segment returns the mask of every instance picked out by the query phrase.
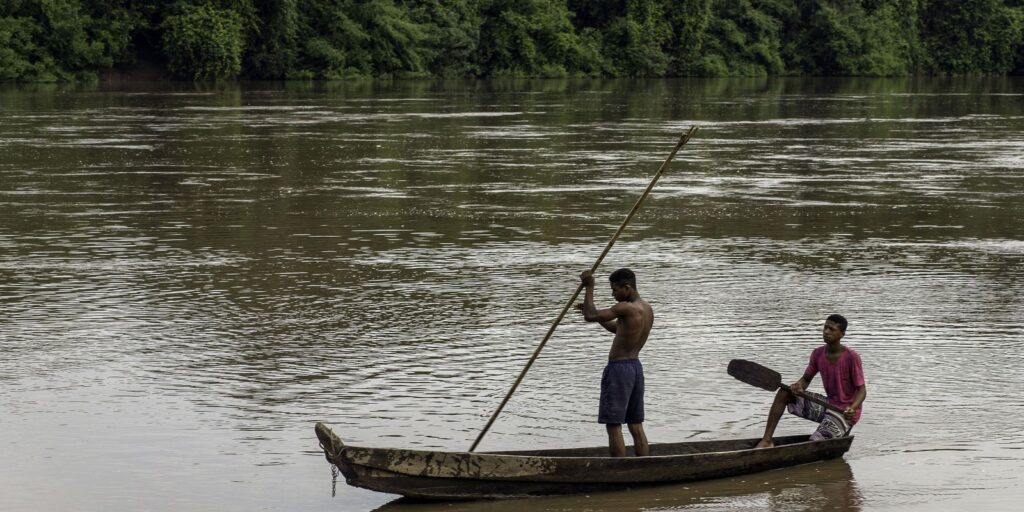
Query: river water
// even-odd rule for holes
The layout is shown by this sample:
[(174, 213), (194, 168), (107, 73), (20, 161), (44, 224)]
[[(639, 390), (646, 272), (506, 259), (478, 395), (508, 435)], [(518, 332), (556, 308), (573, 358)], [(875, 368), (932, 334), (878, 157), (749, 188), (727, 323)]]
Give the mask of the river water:
[[(0, 96), (0, 511), (486, 510), (918, 510), (1009, 509), (1024, 498), (1024, 221), (1024, 80), (1018, 79), (537, 81), (125, 86), (116, 87), (4, 86)], [(652, 443), (759, 436), (772, 394), (737, 382), (724, 372), (730, 358), (755, 359), (795, 381), (817, 345), (824, 316), (839, 311), (851, 320), (845, 342), (862, 354), (869, 393), (852, 448), (843, 459), (732, 479), (587, 496), (462, 505), (410, 505), (335, 481), (317, 445), (312, 425), (323, 420), (351, 445), (467, 450), (564, 304), (684, 129), (701, 126), (602, 265), (601, 274), (626, 265), (637, 272), (639, 291), (655, 308), (657, 323), (642, 357), (647, 373), (647, 431)], [(604, 430), (595, 423), (598, 382), (611, 336), (573, 316), (563, 322), (480, 447), (484, 450), (605, 445)], [(814, 425), (787, 416), (778, 434), (808, 433)], [(612, 304), (601, 284), (598, 304)]]

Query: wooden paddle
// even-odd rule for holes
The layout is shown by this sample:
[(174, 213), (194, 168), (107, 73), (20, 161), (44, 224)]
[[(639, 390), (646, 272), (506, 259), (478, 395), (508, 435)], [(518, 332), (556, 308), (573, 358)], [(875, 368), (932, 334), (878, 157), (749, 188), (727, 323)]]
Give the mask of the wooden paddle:
[[(513, 384), (511, 388), (499, 405), (471, 446), (469, 452), (475, 451), (477, 447), (509, 400), (548, 341), (561, 321), (572, 306), (584, 287), (582, 282), (556, 318)], [(686, 133), (682, 134), (676, 145), (669, 155), (659, 168), (648, 186), (637, 201), (593, 265), (590, 271), (595, 272), (612, 247), (650, 193), (669, 164), (676, 154), (690, 139), (698, 130), (698, 126), (693, 126)]]
[[(741, 359), (734, 359), (729, 362), (727, 370), (728, 374), (741, 381), (768, 391), (774, 391), (782, 389), (792, 392), (789, 386), (782, 383), (781, 375), (777, 372), (754, 362)], [(795, 394), (842, 415), (846, 412), (842, 409), (816, 397), (805, 393), (801, 392)]]

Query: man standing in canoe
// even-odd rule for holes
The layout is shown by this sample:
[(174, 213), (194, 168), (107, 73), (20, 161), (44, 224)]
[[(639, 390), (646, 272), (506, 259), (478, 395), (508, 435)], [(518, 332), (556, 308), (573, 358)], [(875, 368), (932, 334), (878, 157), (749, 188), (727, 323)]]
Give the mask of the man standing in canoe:
[(622, 433), (622, 424), (626, 423), (634, 442), (634, 449), (637, 456), (649, 456), (649, 445), (643, 428), (644, 412), (643, 404), (644, 384), (643, 369), (638, 357), (650, 333), (654, 318), (652, 307), (641, 298), (637, 290), (635, 275), (631, 270), (625, 268), (614, 271), (609, 277), (612, 293), (617, 303), (610, 308), (598, 310), (595, 306), (593, 297), (595, 281), (591, 271), (585, 271), (579, 276), (586, 289), (584, 302), (576, 305), (587, 322), (598, 322), (607, 330), (615, 334), (602, 378), (598, 422), (606, 425), (611, 457), (625, 456), (626, 450)]
[[(861, 359), (857, 352), (840, 342), (846, 332), (848, 322), (842, 315), (832, 314), (826, 319), (823, 329), (824, 345), (812, 351), (807, 368), (801, 378), (790, 386), (790, 391), (780, 389), (770, 410), (765, 431), (762, 439), (755, 448), (767, 448), (775, 446), (772, 437), (785, 408), (792, 414), (820, 423), (810, 440), (820, 440), (846, 436), (860, 417), (862, 404), (866, 396), (866, 385), (863, 373)], [(822, 375), (822, 383), (827, 395), (827, 402), (843, 410), (842, 416), (798, 395), (815, 393), (804, 391), (817, 373)]]

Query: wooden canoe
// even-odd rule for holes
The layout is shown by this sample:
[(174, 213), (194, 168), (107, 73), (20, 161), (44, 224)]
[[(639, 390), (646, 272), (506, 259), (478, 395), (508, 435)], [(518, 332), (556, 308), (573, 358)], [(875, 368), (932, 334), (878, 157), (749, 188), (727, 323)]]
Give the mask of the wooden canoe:
[(607, 456), (607, 447), (494, 452), (447, 452), (347, 446), (325, 425), (317, 422), (315, 431), (328, 461), (337, 466), (349, 485), (418, 499), (451, 500), (511, 498), (594, 492), (734, 476), (840, 457), (848, 450), (853, 440), (853, 436), (823, 441), (809, 441), (809, 436), (776, 437), (774, 449), (752, 449), (759, 439), (750, 439), (651, 444), (651, 456), (614, 458)]

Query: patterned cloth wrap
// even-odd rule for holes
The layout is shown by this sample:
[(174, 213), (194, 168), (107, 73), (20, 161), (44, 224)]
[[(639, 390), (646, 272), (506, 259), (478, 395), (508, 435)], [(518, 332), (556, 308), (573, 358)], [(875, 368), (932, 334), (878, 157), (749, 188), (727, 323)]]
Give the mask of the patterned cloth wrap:
[[(845, 419), (843, 415), (828, 409), (824, 406), (798, 395), (794, 401), (787, 405), (788, 411), (792, 414), (819, 423), (818, 427), (810, 437), (812, 441), (837, 438), (849, 435), (852, 427)], [(805, 391), (804, 394), (811, 395), (827, 402), (827, 398), (819, 394)]]

